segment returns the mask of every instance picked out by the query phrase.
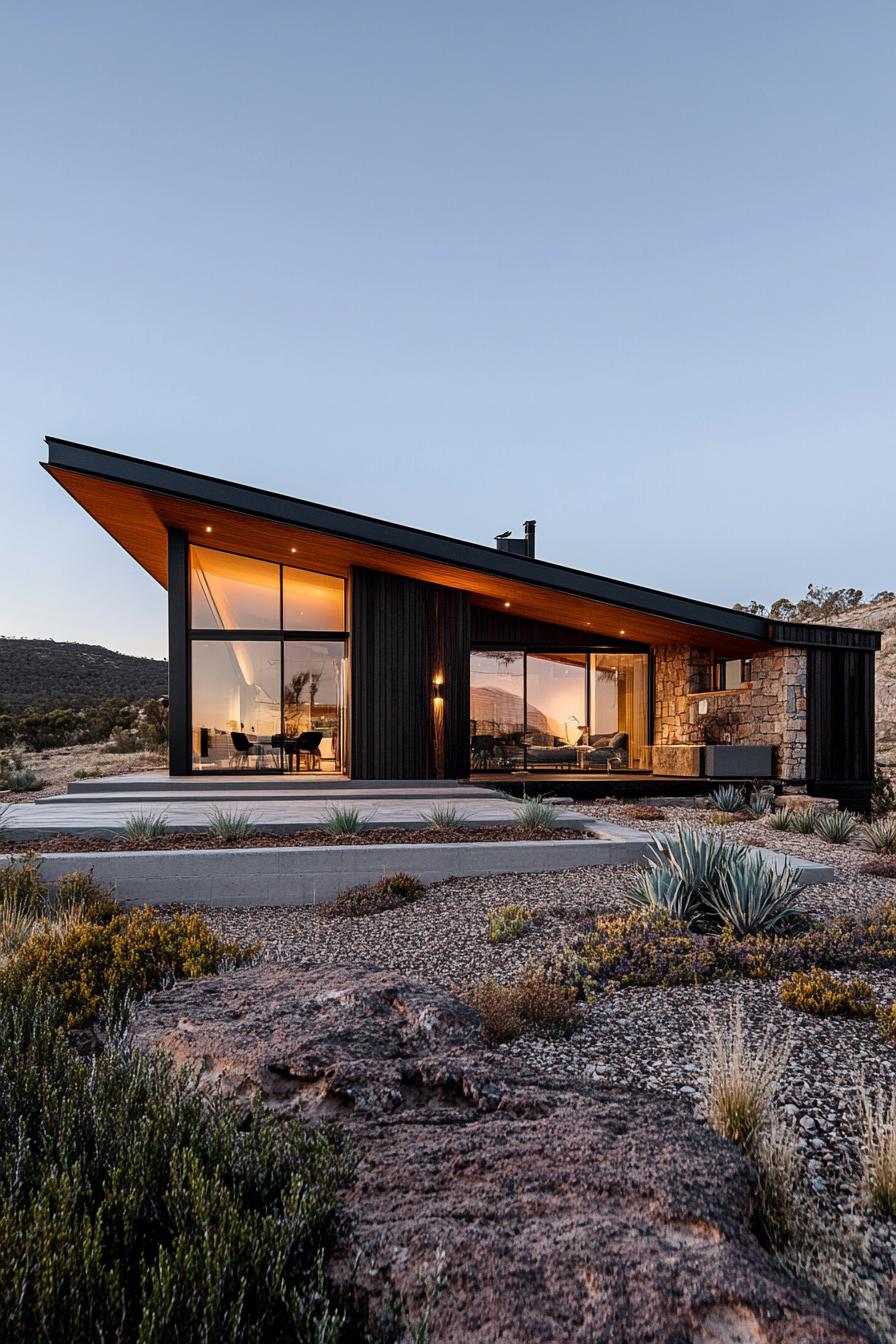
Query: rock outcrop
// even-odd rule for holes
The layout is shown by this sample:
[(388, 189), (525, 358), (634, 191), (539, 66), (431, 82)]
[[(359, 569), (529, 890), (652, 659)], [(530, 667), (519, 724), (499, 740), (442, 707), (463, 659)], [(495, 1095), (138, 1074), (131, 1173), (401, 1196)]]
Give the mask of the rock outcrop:
[(246, 1104), (258, 1097), (279, 1114), (334, 1118), (351, 1130), (360, 1162), (348, 1197), (354, 1239), (329, 1270), (344, 1282), (355, 1281), (375, 1310), (393, 1289), (403, 1297), (412, 1319), (419, 1319), (435, 1282), (440, 1281), (429, 1338), (432, 1344), (601, 1341), (621, 1344), (854, 1344), (867, 1336), (821, 1296), (790, 1279), (758, 1243), (750, 1227), (755, 1173), (738, 1151), (702, 1127), (682, 1104), (620, 1089), (552, 1084), (513, 1072), (482, 1046), (478, 1018), (449, 994), (391, 972), (267, 963), (206, 980), (180, 982), (139, 1009), (135, 1029), (138, 1042), (163, 1046), (178, 1062), (198, 1067), (202, 1083)]

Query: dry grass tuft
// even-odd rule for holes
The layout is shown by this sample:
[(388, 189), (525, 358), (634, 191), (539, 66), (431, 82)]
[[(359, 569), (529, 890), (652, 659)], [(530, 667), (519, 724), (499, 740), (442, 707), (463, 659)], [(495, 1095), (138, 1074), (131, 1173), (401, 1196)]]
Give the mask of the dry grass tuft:
[(549, 979), (541, 967), (525, 967), (515, 984), (503, 985), (488, 977), (464, 993), (465, 1002), (481, 1015), (485, 1040), (491, 1044), (514, 1040), (528, 1032), (555, 1038), (568, 1036), (580, 1024), (582, 1013), (573, 991)]
[(742, 1004), (738, 999), (732, 1011), (723, 1018), (711, 1017), (709, 1024), (709, 1041), (704, 1063), (706, 1117), (713, 1129), (753, 1155), (759, 1134), (768, 1118), (772, 1099), (782, 1076), (790, 1053), (789, 1041), (777, 1042), (769, 1030), (754, 1046), (748, 1042), (744, 1026)]
[(863, 1194), (872, 1208), (888, 1218), (896, 1217), (896, 1093), (877, 1090), (870, 1092), (862, 1082), (859, 1088), (858, 1095), (862, 1134), (862, 1147), (860, 1153)]

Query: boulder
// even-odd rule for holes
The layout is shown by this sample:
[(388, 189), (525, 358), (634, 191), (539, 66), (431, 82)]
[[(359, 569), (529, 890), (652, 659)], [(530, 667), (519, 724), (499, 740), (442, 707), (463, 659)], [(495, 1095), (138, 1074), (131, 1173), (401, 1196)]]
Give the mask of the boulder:
[(796, 794), (782, 793), (775, 798), (775, 806), (780, 809), (788, 809), (792, 811), (836, 811), (840, 807), (837, 799), (821, 797), (815, 797), (805, 794)]
[(155, 995), (136, 1014), (135, 1037), (143, 1046), (161, 1045), (179, 1062), (197, 1068), (202, 1083), (246, 1105), (258, 1098), (278, 1114), (333, 1118), (350, 1130), (359, 1157), (356, 1178), (346, 1194), (353, 1231), (328, 1272), (364, 1295), (375, 1313), (397, 1292), (416, 1323), (434, 1296), (431, 1344), (605, 1341), (609, 1344), (852, 1344), (868, 1336), (822, 1296), (789, 1278), (760, 1245), (750, 1227), (756, 1180), (751, 1165), (736, 1149), (699, 1124), (684, 1104), (625, 1089), (555, 1082), (520, 1072), (483, 1047), (478, 1018), (447, 992), (392, 972), (343, 967), (264, 963), (206, 980), (184, 981)]

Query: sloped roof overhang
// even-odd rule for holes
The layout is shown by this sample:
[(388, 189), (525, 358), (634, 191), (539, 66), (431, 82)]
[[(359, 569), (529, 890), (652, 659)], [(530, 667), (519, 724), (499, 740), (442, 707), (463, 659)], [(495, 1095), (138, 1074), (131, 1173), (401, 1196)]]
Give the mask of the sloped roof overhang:
[[(47, 472), (155, 579), (167, 586), (167, 529), (185, 530), (192, 542), (344, 575), (356, 564), (468, 590), (475, 604), (502, 609), (508, 604), (517, 613), (580, 628), (585, 632), (649, 644), (689, 642), (715, 648), (719, 653), (744, 654), (772, 643), (804, 643), (804, 638), (786, 639), (786, 626), (749, 614), (421, 530), (48, 436)], [(837, 635), (875, 637), (874, 632), (837, 630)]]

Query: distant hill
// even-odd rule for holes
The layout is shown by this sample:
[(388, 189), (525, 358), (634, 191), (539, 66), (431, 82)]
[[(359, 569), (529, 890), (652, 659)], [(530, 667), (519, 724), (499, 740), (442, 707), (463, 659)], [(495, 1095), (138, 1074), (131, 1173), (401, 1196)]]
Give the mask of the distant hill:
[(0, 637), (0, 701), (15, 714), (29, 705), (79, 708), (109, 697), (121, 698), (130, 702), (166, 694), (168, 689), (168, 661), (118, 653), (100, 646), (42, 639)]

